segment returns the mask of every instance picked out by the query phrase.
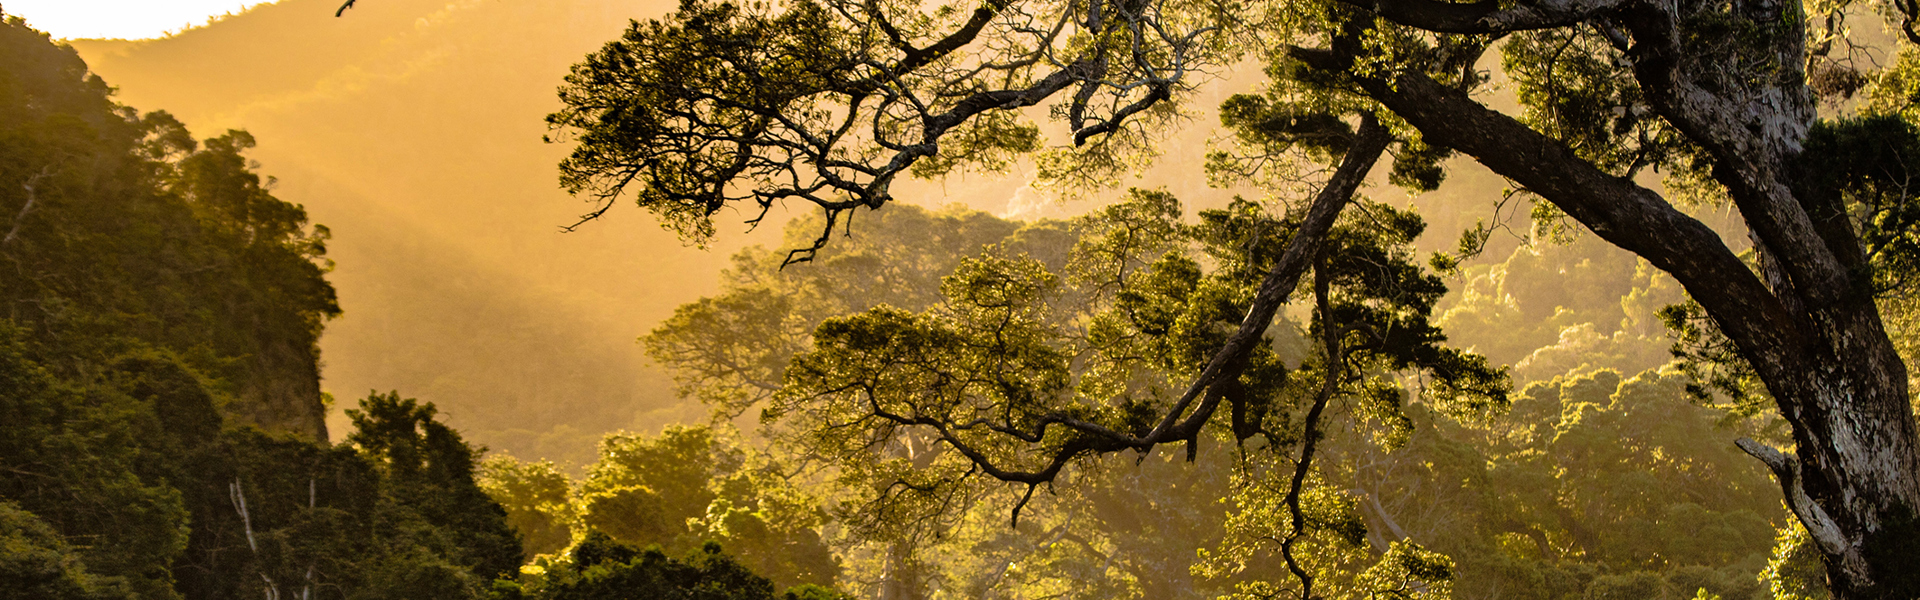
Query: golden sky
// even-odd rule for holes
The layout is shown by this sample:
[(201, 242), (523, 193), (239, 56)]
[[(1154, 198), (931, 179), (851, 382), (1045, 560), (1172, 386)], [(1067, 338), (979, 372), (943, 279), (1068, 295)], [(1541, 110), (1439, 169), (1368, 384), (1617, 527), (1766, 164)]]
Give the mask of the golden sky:
[(142, 39), (158, 37), (193, 26), (205, 25), (211, 17), (242, 11), (249, 6), (267, 3), (260, 0), (0, 0), (0, 9), (9, 15), (23, 17), (34, 28), (63, 39), (94, 38)]

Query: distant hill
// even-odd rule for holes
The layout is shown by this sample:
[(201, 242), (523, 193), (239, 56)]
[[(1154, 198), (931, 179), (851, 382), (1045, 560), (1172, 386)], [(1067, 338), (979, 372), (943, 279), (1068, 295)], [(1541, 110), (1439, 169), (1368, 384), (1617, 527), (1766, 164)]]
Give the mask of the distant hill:
[[(476, 442), (526, 457), (585, 460), (598, 433), (614, 428), (653, 429), (666, 422), (702, 417), (705, 410), (673, 398), (666, 375), (649, 366), (635, 340), (683, 303), (711, 293), (730, 253), (748, 243), (779, 245), (777, 225), (749, 235), (725, 221), (712, 251), (685, 247), (642, 212), (628, 208), (570, 235), (556, 232), (586, 208), (557, 189), (553, 167), (568, 147), (541, 143), (545, 115), (558, 107), (553, 92), (573, 62), (620, 33), (629, 20), (661, 16), (676, 5), (670, 0), (367, 0), (336, 20), (337, 0), (283, 0), (155, 41), (75, 40), (70, 42), (131, 106), (167, 108), (198, 132), (245, 127), (261, 141), (252, 157), (280, 180), (277, 195), (305, 206), (336, 234), (330, 251), (345, 317), (331, 323), (322, 342), (326, 390), (345, 398), (392, 387), (438, 404)], [(1039, 203), (1016, 174), (904, 183), (899, 197), (925, 206), (960, 201), (984, 210), (1034, 215), (1074, 213), (1086, 207)], [(1176, 176), (1157, 168), (1147, 185), (1167, 185), (1199, 206), (1223, 199), (1189, 162)], [(1198, 157), (1211, 127), (1198, 127), (1168, 144), (1175, 155)]]
[(557, 232), (586, 208), (556, 189), (553, 166), (567, 148), (541, 143), (544, 115), (556, 108), (553, 91), (571, 63), (620, 32), (629, 18), (662, 14), (672, 3), (612, 0), (375, 0), (334, 19), (335, 0), (286, 0), (155, 41), (71, 41), (125, 103), (144, 109), (166, 107), (198, 132), (245, 127), (261, 141), (251, 156), (280, 181), (275, 194), (304, 206), (336, 234), (330, 249), (345, 316), (331, 323), (322, 342), (325, 388), (343, 399), (393, 387), (437, 404), (477, 442), (522, 456), (585, 459), (598, 433), (615, 428), (647, 429), (702, 413), (673, 398), (664, 375), (648, 366), (635, 340), (680, 303), (710, 292), (728, 253), (687, 248), (637, 211), (616, 211), (608, 221), (569, 235)]
[[(342, 18), (332, 17), (339, 0), (282, 0), (156, 41), (78, 40), (70, 42), (133, 107), (167, 107), (197, 132), (246, 127), (261, 141), (251, 156), (280, 181), (276, 195), (301, 204), (336, 233), (330, 252), (345, 317), (331, 323), (322, 341), (325, 389), (345, 398), (393, 388), (435, 403), (476, 442), (520, 456), (585, 463), (599, 434), (614, 429), (652, 430), (668, 422), (702, 418), (705, 409), (674, 397), (667, 376), (649, 364), (635, 340), (684, 303), (712, 293), (731, 253), (749, 244), (779, 245), (779, 226), (747, 234), (735, 219), (722, 219), (712, 250), (688, 248), (639, 210), (626, 206), (576, 233), (558, 233), (588, 207), (556, 189), (554, 165), (569, 147), (542, 143), (544, 116), (558, 107), (553, 91), (574, 61), (619, 34), (629, 20), (662, 16), (675, 5), (667, 0), (364, 0)], [(1168, 158), (1125, 184), (1169, 188), (1193, 210), (1221, 205), (1237, 191), (1208, 189), (1198, 161), (1216, 131), (1212, 109), (1228, 94), (1252, 90), (1261, 77), (1251, 64), (1208, 86), (1185, 106), (1194, 120), (1160, 145)], [(927, 207), (958, 201), (981, 210), (1027, 218), (1082, 213), (1090, 204), (1053, 202), (1023, 186), (1031, 173), (1018, 167), (1013, 174), (961, 175), (937, 182), (902, 182), (896, 197)], [(1431, 226), (1423, 250), (1451, 248), (1461, 229), (1488, 215), (1503, 182), (1467, 160), (1454, 160), (1452, 185), (1417, 202)], [(1568, 343), (1553, 336), (1575, 323), (1560, 323), (1500, 356), (1517, 362), (1537, 347)], [(1592, 256), (1633, 274), (1632, 257), (1599, 247), (1574, 252), (1573, 262)], [(1485, 346), (1502, 328), (1477, 320), (1455, 338)], [(1516, 242), (1502, 233), (1487, 258), (1505, 261)], [(1383, 185), (1367, 192), (1377, 199), (1400, 202), (1401, 191)], [(1595, 318), (1597, 337), (1614, 330), (1617, 317)]]

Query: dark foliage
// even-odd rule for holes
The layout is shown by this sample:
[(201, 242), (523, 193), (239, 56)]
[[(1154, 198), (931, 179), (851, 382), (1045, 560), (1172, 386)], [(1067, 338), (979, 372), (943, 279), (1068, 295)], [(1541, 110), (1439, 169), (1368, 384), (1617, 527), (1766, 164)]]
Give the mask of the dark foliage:
[(316, 343), (324, 319), (339, 313), (323, 257), (326, 229), (309, 225), (303, 208), (275, 199), (244, 154), (254, 139), (238, 130), (199, 143), (167, 113), (139, 114), (112, 101), (109, 88), (72, 52), (13, 17), (0, 23), (0, 421), (0, 595), (11, 598), (383, 598), (471, 598), (520, 565), (521, 551), (499, 508), (473, 484), (476, 451), (434, 418), (433, 406), (378, 393), (364, 402), (347, 445), (327, 446)]

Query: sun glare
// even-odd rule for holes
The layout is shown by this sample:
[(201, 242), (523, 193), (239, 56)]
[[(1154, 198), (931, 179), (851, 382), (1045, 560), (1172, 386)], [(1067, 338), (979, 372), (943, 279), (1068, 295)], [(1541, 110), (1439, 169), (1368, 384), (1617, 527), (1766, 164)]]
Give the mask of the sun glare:
[(62, 39), (103, 38), (142, 39), (159, 37), (188, 28), (206, 24), (210, 18), (230, 13), (238, 13), (251, 6), (270, 3), (254, 0), (0, 0), (0, 9), (9, 15), (22, 17), (33, 27)]

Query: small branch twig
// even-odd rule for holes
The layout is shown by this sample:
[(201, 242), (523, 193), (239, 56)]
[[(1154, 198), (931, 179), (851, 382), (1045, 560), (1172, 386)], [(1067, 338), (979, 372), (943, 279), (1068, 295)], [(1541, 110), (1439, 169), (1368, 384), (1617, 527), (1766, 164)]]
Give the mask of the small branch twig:
[(1281, 551), (1288, 568), (1302, 583), (1300, 599), (1312, 600), (1313, 576), (1300, 566), (1293, 552), (1294, 546), (1304, 534), (1305, 518), (1300, 501), (1321, 434), (1319, 426), (1324, 410), (1338, 389), (1340, 379), (1344, 374), (1343, 358), (1338, 329), (1334, 324), (1329, 295), (1330, 282), (1326, 270), (1326, 262), (1323, 255), (1316, 266), (1314, 279), (1316, 304), (1321, 316), (1322, 343), (1324, 352), (1323, 383), (1305, 419), (1301, 454), (1291, 478), (1289, 489), (1284, 499), (1290, 518), (1290, 530), (1281, 543)]
[(23, 185), (26, 195), (26, 202), (13, 220), (9, 233), (0, 242), (0, 247), (9, 244), (16, 238), (25, 219), (35, 206), (37, 202), (37, 187), (40, 182), (52, 174), (52, 166), (50, 165), (42, 168), (39, 172), (28, 179)]

